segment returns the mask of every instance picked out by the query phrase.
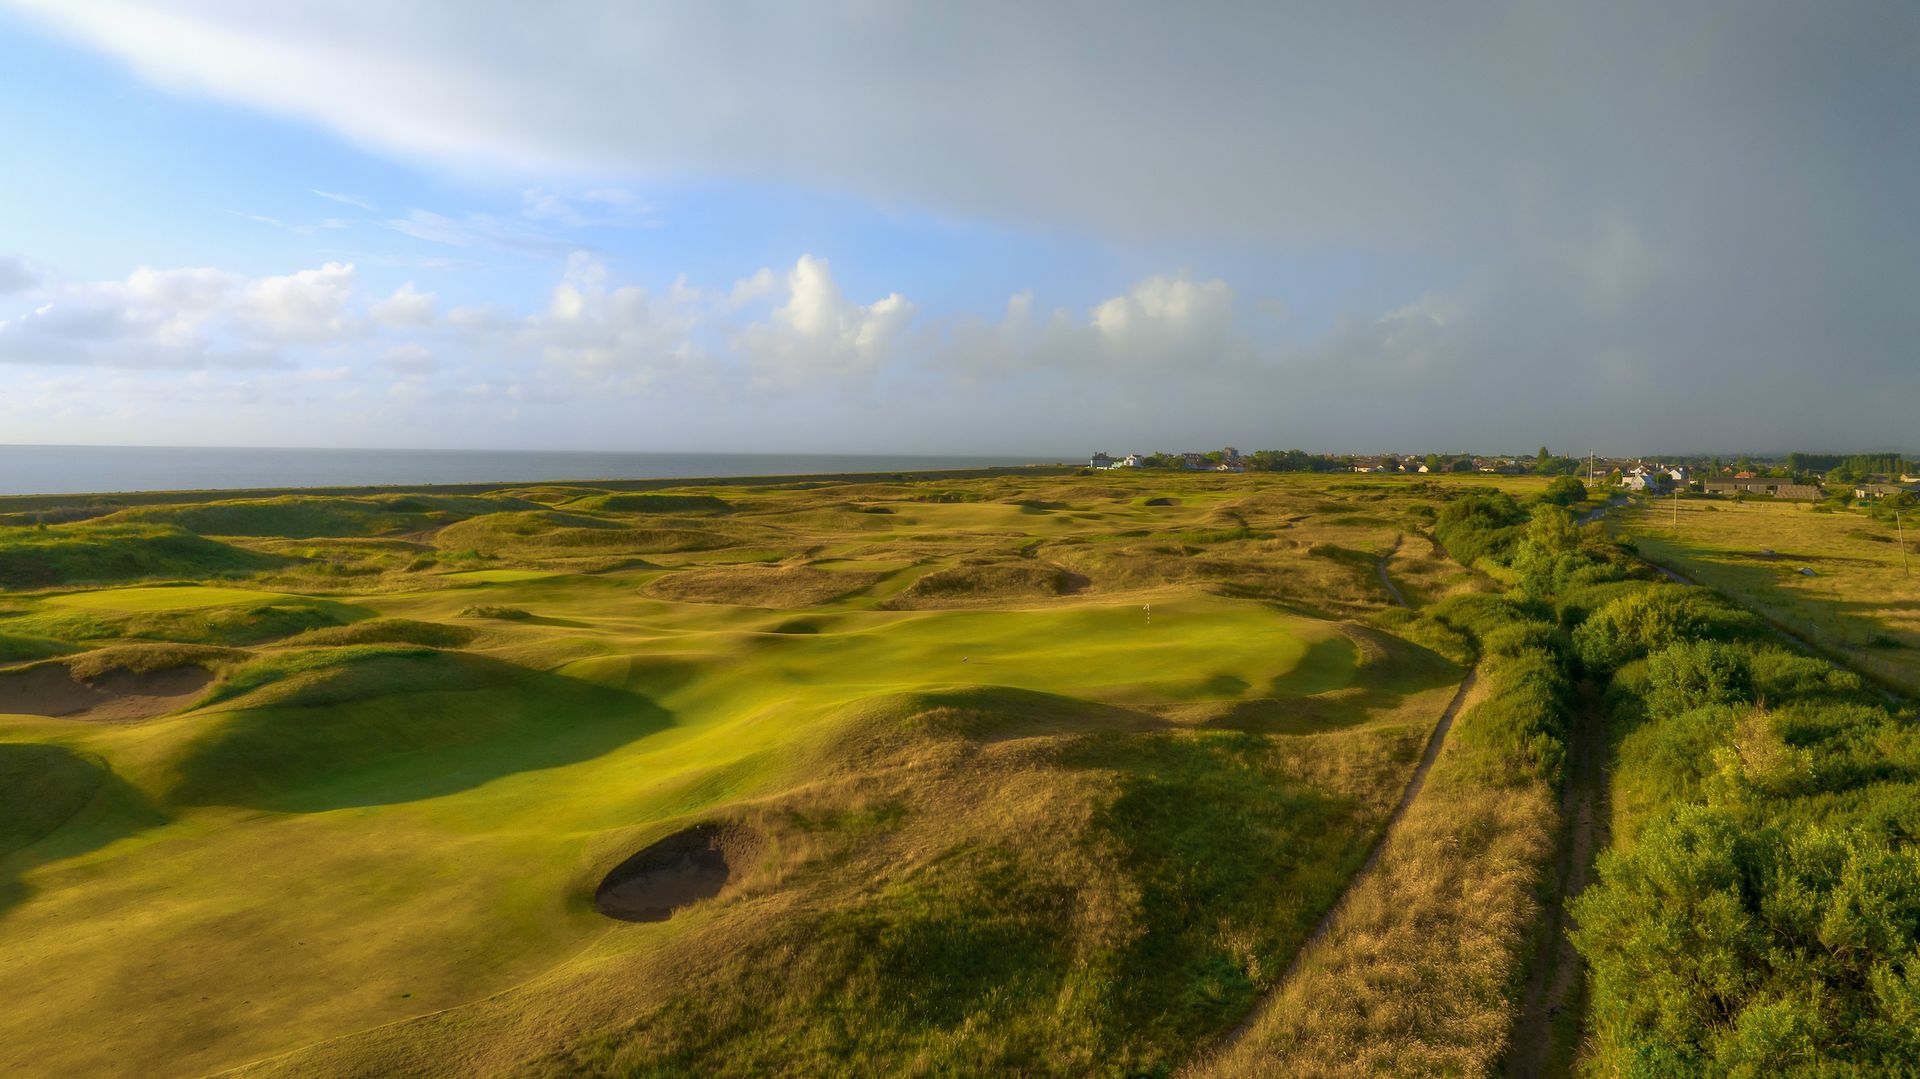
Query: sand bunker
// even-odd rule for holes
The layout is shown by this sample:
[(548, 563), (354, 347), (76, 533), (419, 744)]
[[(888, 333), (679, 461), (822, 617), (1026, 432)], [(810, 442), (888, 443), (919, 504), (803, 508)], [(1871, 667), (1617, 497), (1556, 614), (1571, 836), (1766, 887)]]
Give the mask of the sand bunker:
[(733, 824), (706, 823), (669, 835), (630, 857), (608, 873), (595, 893), (595, 908), (604, 915), (624, 921), (645, 922), (666, 920), (678, 909), (719, 894), (735, 871), (745, 865), (758, 843), (758, 836), (750, 830)]
[(183, 708), (196, 699), (213, 679), (209, 671), (197, 666), (183, 666), (137, 673), (121, 669), (108, 671), (88, 681), (76, 678), (65, 663), (54, 662), (0, 674), (0, 714), (25, 714), (109, 722), (122, 722), (156, 717)]

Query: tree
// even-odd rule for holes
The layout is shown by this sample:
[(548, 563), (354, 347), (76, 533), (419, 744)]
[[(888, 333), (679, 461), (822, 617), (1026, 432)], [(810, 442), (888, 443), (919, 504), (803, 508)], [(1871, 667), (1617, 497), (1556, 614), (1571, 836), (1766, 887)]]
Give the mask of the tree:
[(1581, 480), (1573, 476), (1559, 476), (1550, 482), (1544, 492), (1538, 496), (1538, 502), (1560, 506), (1572, 506), (1586, 501), (1588, 497), (1587, 488)]
[(1424, 463), (1430, 473), (1438, 472), (1442, 470), (1442, 463), (1441, 458), (1436, 454), (1430, 453), (1425, 456)]

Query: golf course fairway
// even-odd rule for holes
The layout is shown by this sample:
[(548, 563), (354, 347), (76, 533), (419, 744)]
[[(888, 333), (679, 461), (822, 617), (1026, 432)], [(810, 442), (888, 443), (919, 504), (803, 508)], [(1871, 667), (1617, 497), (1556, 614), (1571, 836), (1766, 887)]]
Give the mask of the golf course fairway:
[[(0, 596), (0, 1069), (32, 1074), (729, 1074), (879, 1072), (1131, 1073), (1176, 1068), (1244, 1017), (1361, 864), (1463, 672), (1464, 649), (1395, 635), (1380, 565), (1415, 596), (1465, 587), (1463, 573), (1426, 550), (1418, 492), (1383, 501), (1319, 478), (1168, 476), (1123, 480), (1018, 472), (979, 479), (850, 478), (842, 483), (695, 486), (646, 500), (589, 485), (434, 502), (305, 496), (183, 508), (179, 520), (247, 520), (246, 534), (192, 533), (202, 572), (94, 571)], [(101, 501), (97, 516), (38, 530), (31, 542), (117, 543), (180, 524)], [(189, 668), (205, 687), (131, 719), (112, 699)], [(300, 535), (261, 535), (259, 505), (298, 517)]]

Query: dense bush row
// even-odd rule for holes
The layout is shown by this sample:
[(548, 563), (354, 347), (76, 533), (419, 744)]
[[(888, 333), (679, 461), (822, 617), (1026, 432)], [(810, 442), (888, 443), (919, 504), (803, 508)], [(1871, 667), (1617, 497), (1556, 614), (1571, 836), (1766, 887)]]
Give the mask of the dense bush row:
[(1588, 675), (1606, 681), (1615, 737), (1615, 847), (1600, 858), (1597, 883), (1575, 903), (1575, 941), (1592, 971), (1592, 1061), (1598, 1073), (1647, 1076), (1908, 1073), (1920, 1062), (1920, 855), (1910, 845), (1920, 825), (1920, 728), (1886, 708), (1853, 674), (1772, 643), (1758, 619), (1702, 589), (1648, 582), (1631, 584), (1590, 609), (1563, 607), (1575, 654)]

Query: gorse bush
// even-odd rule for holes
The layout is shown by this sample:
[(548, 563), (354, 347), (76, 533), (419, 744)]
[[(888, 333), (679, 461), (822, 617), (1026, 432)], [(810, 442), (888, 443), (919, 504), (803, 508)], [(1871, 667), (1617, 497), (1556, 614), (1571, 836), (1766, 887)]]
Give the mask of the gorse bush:
[(1603, 603), (1572, 632), (1574, 646), (1590, 672), (1611, 674), (1608, 697), (1621, 734), (1615, 762), (1615, 848), (1600, 860), (1597, 883), (1576, 900), (1574, 941), (1592, 971), (1593, 1069), (1600, 1074), (1662, 1076), (1911, 1074), (1920, 1056), (1920, 858), (1910, 845), (1920, 814), (1920, 728), (1865, 696), (1858, 676), (1765, 642), (1758, 621), (1700, 589), (1654, 584)]
[(1753, 699), (1753, 678), (1749, 651), (1745, 648), (1714, 641), (1701, 640), (1676, 643), (1648, 657), (1646, 703), (1649, 712), (1658, 717), (1671, 716), (1707, 705), (1739, 703)]
[(1472, 566), (1483, 559), (1504, 560), (1528, 517), (1526, 511), (1510, 496), (1502, 492), (1472, 494), (1446, 503), (1435, 518), (1434, 533), (1450, 556), (1464, 565)]
[(1578, 900), (1576, 943), (1595, 965), (1595, 1015), (1606, 1065), (1619, 1074), (1658, 1076), (1909, 1074), (1920, 1057), (1920, 853), (1864, 831), (1795, 824), (1757, 828), (1727, 809), (1689, 805), (1653, 823), (1630, 850), (1606, 854), (1600, 869), (1605, 882)]
[(1675, 644), (1699, 640), (1750, 640), (1765, 632), (1758, 617), (1730, 605), (1703, 588), (1651, 585), (1614, 599), (1598, 609), (1572, 632), (1575, 651), (1582, 664), (1591, 672), (1606, 673), (1624, 663)]

